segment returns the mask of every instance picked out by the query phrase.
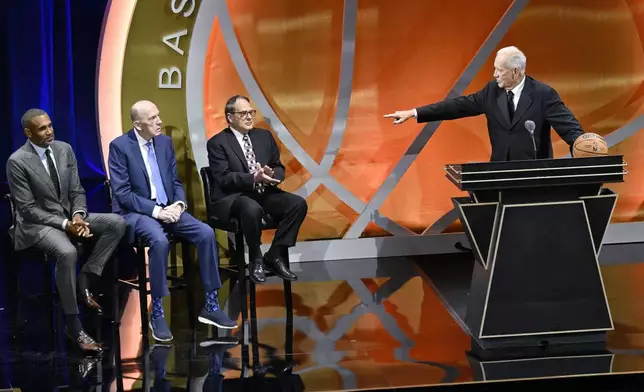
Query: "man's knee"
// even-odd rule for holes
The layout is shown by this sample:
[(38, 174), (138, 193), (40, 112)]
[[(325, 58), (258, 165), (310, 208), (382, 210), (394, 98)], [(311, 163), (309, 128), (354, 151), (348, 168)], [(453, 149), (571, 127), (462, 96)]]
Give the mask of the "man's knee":
[(263, 210), (260, 205), (255, 203), (253, 204), (249, 203), (240, 213), (242, 220), (246, 220), (246, 219), (260, 222), (264, 214)]
[(110, 218), (111, 220), (112, 226), (118, 235), (121, 237), (125, 234), (127, 227), (127, 223), (124, 218), (116, 214), (110, 214)]
[(308, 205), (305, 199), (302, 197), (298, 195), (292, 194), (292, 208), (300, 213), (305, 215), (308, 211)]
[(215, 238), (215, 233), (213, 228), (208, 225), (201, 222), (200, 221), (198, 232), (196, 237), (195, 242), (201, 242), (207, 240), (211, 240)]
[(167, 237), (160, 224), (153, 219), (145, 216), (142, 216), (137, 223), (135, 231), (135, 237), (142, 239), (146, 246), (158, 248), (169, 248), (169, 243)]
[(72, 246), (68, 246), (60, 250), (57, 259), (57, 263), (63, 266), (69, 267), (73, 267), (76, 265), (78, 258), (78, 252), (76, 248)]
[(141, 234), (142, 240), (144, 244), (152, 249), (157, 250), (169, 250), (170, 246), (166, 233), (161, 230), (153, 230), (149, 232)]
[(150, 247), (159, 248), (169, 248), (170, 245), (167, 237), (165, 233), (162, 232), (158, 233), (155, 232), (149, 236), (149, 241), (148, 239), (149, 245)]

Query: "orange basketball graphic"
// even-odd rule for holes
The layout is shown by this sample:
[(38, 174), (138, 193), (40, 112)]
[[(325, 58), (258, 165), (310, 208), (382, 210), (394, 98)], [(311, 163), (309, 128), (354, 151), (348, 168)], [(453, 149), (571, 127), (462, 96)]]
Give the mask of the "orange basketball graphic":
[[(587, 131), (605, 138), (607, 153), (624, 154), (633, 178), (638, 176), (640, 155), (636, 153), (641, 135), (635, 132), (642, 113), (642, 91), (638, 84), (618, 82), (635, 79), (644, 72), (644, 57), (638, 32), (644, 22), (631, 3), (577, 0), (562, 5), (556, 0), (472, 2), (467, 5), (430, 0), (407, 0), (404, 8), (416, 10), (412, 13), (394, 12), (400, 4), (385, 1), (265, 2), (257, 0), (170, 1), (158, 2), (130, 0), (112, 3), (105, 25), (99, 75), (99, 119), (104, 151), (112, 138), (129, 128), (127, 111), (133, 101), (144, 98), (157, 102), (175, 140), (182, 177), (189, 185), (195, 213), (204, 212), (197, 170), (207, 164), (205, 142), (226, 126), (222, 109), (227, 98), (235, 94), (247, 94), (258, 111), (256, 125), (274, 131), (288, 173), (283, 188), (306, 197), (310, 210), (300, 234), (300, 241), (436, 235), (461, 230), (449, 199), (461, 194), (443, 175), (443, 165), (449, 162), (488, 161), (490, 149), (484, 116), (430, 124), (409, 123), (395, 128), (381, 115), (395, 109), (409, 108), (478, 90), (492, 78), (494, 53), (502, 46), (517, 45), (528, 57), (527, 74), (553, 86)], [(612, 222), (639, 221), (644, 194), (634, 182), (610, 185), (620, 196)], [(624, 14), (630, 18), (586, 23), (583, 16), (597, 13)], [(569, 147), (552, 132), (555, 158), (569, 155)], [(588, 55), (605, 53), (590, 63), (583, 55), (568, 57), (569, 47)], [(632, 41), (632, 46), (612, 43)], [(545, 53), (542, 42), (550, 42)], [(605, 75), (601, 81), (591, 76)]]
[[(407, 109), (480, 90), (493, 76), (495, 51), (505, 46), (518, 46), (527, 56), (527, 74), (554, 87), (588, 133), (597, 135), (584, 149), (603, 153), (603, 139), (607, 154), (621, 154), (629, 164), (628, 181), (608, 186), (620, 195), (612, 216), (613, 226), (640, 225), (644, 217), (644, 188), (635, 179), (641, 177), (644, 116), (644, 15), (638, 2), (594, 0), (513, 0), (448, 2), (440, 0), (339, 0), (317, 1), (285, 0), (123, 0), (110, 2), (104, 25), (98, 75), (98, 114), (104, 160), (111, 140), (130, 129), (129, 108), (137, 99), (153, 100), (160, 109), (165, 132), (173, 138), (179, 173), (187, 193), (190, 212), (202, 219), (206, 213), (198, 170), (208, 164), (205, 142), (225, 127), (224, 102), (234, 94), (247, 95), (257, 111), (256, 125), (274, 132), (288, 176), (281, 187), (305, 197), (310, 209), (290, 261), (326, 260), (453, 252), (455, 241), (465, 238), (450, 198), (464, 195), (445, 177), (444, 164), (490, 160), (490, 144), (484, 116), (421, 125), (412, 120), (397, 128), (381, 115), (400, 109)], [(389, 309), (397, 334), (388, 331), (367, 311), (348, 324), (337, 341), (353, 350), (352, 341), (358, 333), (390, 348), (376, 358), (384, 364), (392, 360), (387, 356), (404, 347), (406, 337), (417, 337), (431, 329), (458, 328), (436, 294), (419, 275), (377, 306)], [(299, 293), (294, 283), (294, 306), (300, 326), (294, 325), (295, 344), (312, 347), (335, 320), (330, 320), (327, 304), (341, 298), (336, 307), (357, 308), (363, 302), (346, 281), (313, 282), (316, 288)], [(350, 361), (355, 350), (330, 365), (317, 363), (303, 355), (297, 368), (305, 377), (324, 377), (330, 390), (343, 387), (338, 368), (355, 375), (359, 385), (375, 375), (363, 372)], [(455, 340), (437, 341), (435, 336), (423, 336), (424, 347), (414, 347), (406, 354), (413, 358), (414, 350), (431, 350), (435, 361), (458, 364), (463, 378), (469, 378), (470, 367), (453, 355)], [(258, 287), (258, 318), (283, 317), (282, 292), (269, 286)], [(412, 372), (429, 383), (440, 382), (445, 372), (409, 367), (395, 372), (401, 379)], [(282, 349), (281, 330), (269, 323), (259, 327), (271, 346)], [(139, 326), (123, 338), (126, 357), (138, 355)], [(552, 131), (554, 154), (557, 159), (569, 156), (571, 148)], [(371, 296), (388, 278), (363, 279), (364, 292)], [(608, 269), (611, 279), (623, 286), (622, 270)], [(457, 340), (459, 355), (468, 350), (470, 339)], [(223, 249), (227, 244), (226, 234), (217, 233)], [(422, 291), (422, 299), (408, 300)], [(273, 234), (265, 232), (265, 244)], [(319, 294), (332, 292), (334, 299)]]

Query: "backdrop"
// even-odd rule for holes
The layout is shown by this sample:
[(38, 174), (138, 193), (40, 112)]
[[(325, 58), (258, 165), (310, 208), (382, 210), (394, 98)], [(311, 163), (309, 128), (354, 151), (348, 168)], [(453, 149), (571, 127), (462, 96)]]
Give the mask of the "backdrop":
[[(259, 111), (258, 125), (272, 130), (280, 141), (288, 176), (283, 188), (307, 197), (310, 210), (299, 240), (438, 233), (460, 229), (449, 198), (462, 195), (444, 176), (443, 167), (449, 163), (489, 160), (490, 148), (484, 116), (425, 126), (411, 121), (395, 128), (383, 114), (440, 100), (448, 96), (475, 92), (492, 78), (494, 55), (499, 48), (513, 44), (526, 52), (528, 74), (555, 87), (587, 131), (606, 136), (612, 154), (624, 154), (629, 172), (626, 183), (609, 186), (620, 195), (612, 219), (613, 223), (641, 221), (644, 190), (637, 180), (644, 169), (638, 149), (644, 139), (639, 131), (644, 97), (644, 42), (641, 38), (644, 27), (643, 0), (532, 0), (465, 1), (407, 0), (400, 2), (381, 0), (332, 0), (323, 2), (242, 0), (162, 2), (151, 0), (113, 2), (105, 31), (99, 77), (99, 110), (103, 151), (111, 140), (130, 127), (127, 114), (132, 102), (143, 98), (155, 101), (180, 153), (181, 175), (189, 188), (196, 214), (204, 212), (198, 169), (207, 164), (205, 141), (225, 127), (223, 109), (226, 99), (233, 94), (248, 94)], [(568, 148), (555, 133), (553, 138), (556, 158), (568, 155)]]
[[(89, 197), (88, 202), (92, 211), (104, 211), (108, 209), (105, 196), (92, 197), (105, 179), (96, 120), (96, 65), (102, 24), (107, 0), (76, 1), (68, 0), (21, 0), (17, 1), (0, 1), (0, 86), (0, 122), (3, 138), (0, 144), (1, 178), (2, 195), (9, 191), (6, 182), (5, 164), (10, 154), (26, 142), (19, 119), (27, 109), (37, 107), (47, 111), (52, 119), (57, 139), (70, 143), (74, 148), (78, 161), (81, 178)], [(0, 210), (0, 283), (0, 306), (3, 310), (1, 320), (7, 320), (7, 301), (5, 288), (11, 287), (5, 279), (14, 278), (4, 272), (5, 265), (15, 260), (6, 260), (9, 254), (9, 238), (7, 231), (11, 223), (8, 205), (3, 201)], [(40, 293), (46, 287), (42, 283), (42, 261), (24, 262), (20, 279), (22, 294)], [(3, 333), (0, 342), (0, 357), (11, 358), (11, 333)], [(10, 380), (12, 363), (3, 361), (2, 376), (6, 380)], [(33, 348), (37, 347), (42, 341), (35, 339)], [(0, 328), (5, 331), (11, 330), (4, 325)]]
[[(20, 122), (21, 115), (30, 108), (40, 108), (48, 112), (52, 120), (57, 139), (71, 144), (77, 156), (80, 175), (83, 179), (104, 177), (103, 163), (98, 136), (96, 116), (96, 64), (102, 24), (107, 0), (78, 1), (64, 0), (21, 0), (0, 2), (0, 52), (4, 54), (0, 72), (2, 80), (0, 115), (4, 138), (0, 146), (0, 158), (4, 164), (11, 153), (24, 144), (26, 140)], [(6, 184), (6, 175), (3, 164), (2, 179)]]

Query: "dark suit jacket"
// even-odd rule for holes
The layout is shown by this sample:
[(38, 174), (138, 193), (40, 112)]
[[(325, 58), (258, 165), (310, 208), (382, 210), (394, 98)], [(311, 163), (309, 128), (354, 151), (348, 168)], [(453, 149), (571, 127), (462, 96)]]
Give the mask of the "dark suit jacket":
[[(227, 128), (211, 138), (207, 143), (207, 148), (209, 164), (213, 177), (213, 186), (211, 190), (212, 200), (212, 210), (216, 217), (223, 221), (227, 221), (233, 203), (240, 194), (247, 191), (252, 192), (254, 185), (253, 176), (249, 171), (246, 159), (237, 139), (231, 129)], [(285, 169), (280, 160), (279, 148), (270, 131), (264, 129), (254, 128), (249, 133), (257, 161), (262, 167), (266, 165), (272, 168), (275, 173), (273, 177), (281, 181), (285, 179)]]
[(59, 198), (56, 192), (52, 181), (33, 146), (27, 141), (23, 146), (9, 157), (6, 169), (9, 188), (17, 210), (17, 221), (12, 233), (14, 237), (16, 250), (26, 249), (40, 240), (52, 229), (62, 230), (62, 225), (65, 219), (72, 219), (71, 214), (77, 211), (87, 212), (85, 192), (81, 185), (78, 173), (77, 162), (70, 144), (55, 140), (51, 146), (58, 173), (61, 193)]
[[(132, 229), (139, 217), (135, 214), (151, 216), (156, 203), (151, 199), (150, 181), (136, 136), (133, 129), (125, 134), (116, 138), (110, 143), (108, 163), (113, 197), (112, 211), (123, 216), (128, 224), (128, 233), (131, 243), (133, 233)], [(165, 135), (160, 135), (153, 138), (154, 148), (164, 188), (168, 197), (168, 205), (180, 200), (186, 204), (185, 192), (182, 184), (178, 176), (175, 154), (171, 138)]]
[(417, 108), (418, 123), (444, 120), (448, 120), (485, 114), (492, 148), (491, 161), (520, 160), (528, 160), (534, 158), (534, 149), (531, 136), (524, 126), (525, 121), (530, 120), (534, 121), (536, 128), (534, 133), (538, 159), (553, 158), (550, 130), (551, 126), (570, 146), (584, 132), (576, 118), (564, 104), (555, 89), (526, 75), (525, 83), (512, 122), (509, 117), (505, 90), (498, 87), (496, 81), (491, 81), (482, 89), (470, 95), (447, 99), (443, 101)]

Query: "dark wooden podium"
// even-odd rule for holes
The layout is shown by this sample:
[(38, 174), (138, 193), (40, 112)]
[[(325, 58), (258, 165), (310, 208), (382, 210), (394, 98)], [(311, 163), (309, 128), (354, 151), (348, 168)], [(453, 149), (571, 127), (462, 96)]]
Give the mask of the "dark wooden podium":
[(597, 157), (455, 164), (445, 166), (446, 175), (458, 188), (469, 192), (470, 197), (452, 198), (476, 260), (474, 266), (464, 322), (476, 343), (482, 348), (491, 348), (605, 341), (605, 332), (614, 328), (598, 261), (604, 235), (617, 199), (617, 194), (602, 186), (606, 183), (623, 182), (626, 166), (621, 155)]

